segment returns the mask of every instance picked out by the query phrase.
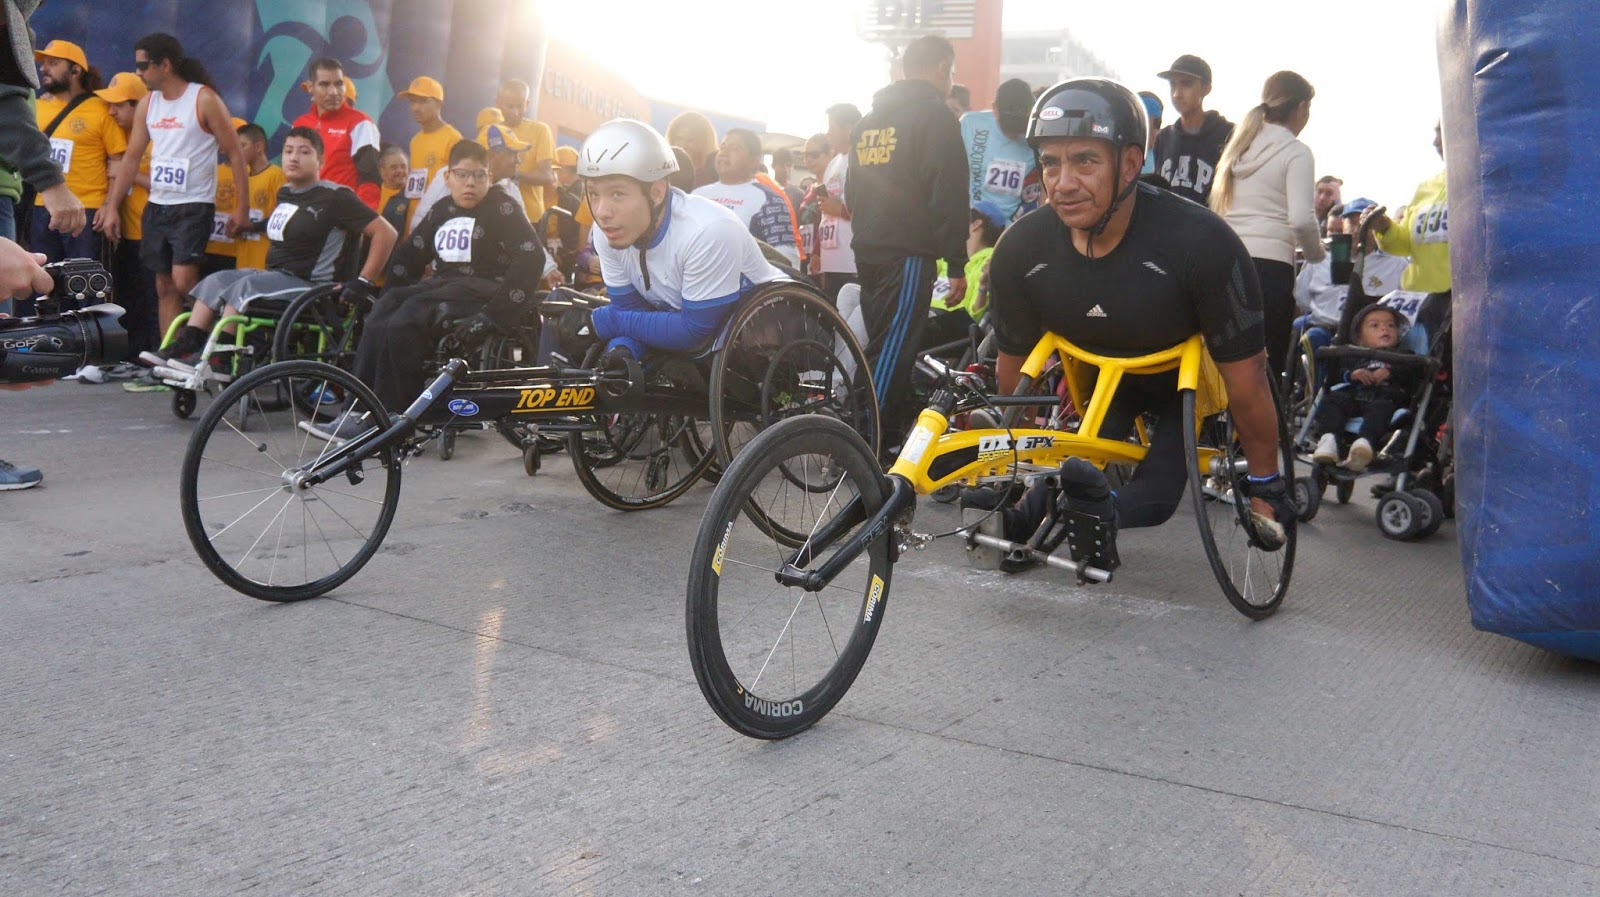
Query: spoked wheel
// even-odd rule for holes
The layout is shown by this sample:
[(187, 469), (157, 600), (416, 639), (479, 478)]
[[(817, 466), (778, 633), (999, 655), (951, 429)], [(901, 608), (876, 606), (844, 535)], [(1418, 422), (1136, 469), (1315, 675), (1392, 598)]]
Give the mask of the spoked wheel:
[(347, 370), (352, 367), (364, 315), (350, 303), (343, 301), (337, 293), (335, 285), (325, 285), (310, 289), (289, 303), (280, 320), (273, 337), (272, 356), (274, 362), (301, 359), (319, 361)]
[[(1204, 550), (1216, 578), (1229, 602), (1240, 612), (1255, 620), (1274, 614), (1283, 601), (1290, 581), (1298, 533), (1292, 520), (1286, 527), (1287, 542), (1277, 551), (1265, 551), (1254, 540), (1246, 480), (1247, 470), (1231, 419), (1226, 411), (1207, 419), (1204, 432), (1199, 432), (1194, 390), (1185, 390), (1182, 397), (1186, 453), (1190, 486)], [(1285, 477), (1293, 477), (1293, 458), (1287, 432), (1279, 421), (1279, 468)]]
[(685, 430), (694, 428), (694, 419), (680, 415), (637, 413), (619, 413), (592, 417), (596, 428), (569, 434), (569, 451), (579, 478), (589, 493), (606, 506), (620, 510), (642, 510), (663, 506), (693, 487), (713, 458), (709, 454), (692, 458), (683, 448)]
[[(372, 425), (352, 446), (380, 431), (378, 423), (388, 420), (374, 394), (350, 373), (316, 362), (296, 361), (265, 366), (237, 380), (208, 409), (193, 432), (182, 466), (179, 501), (187, 534), (200, 559), (225, 584), (247, 595), (267, 601), (294, 601), (321, 595), (351, 578), (377, 551), (393, 519), (399, 498), (402, 466), (392, 450), (382, 450), (329, 482), (312, 486), (299, 482), (296, 475), (344, 450), (304, 431), (314, 418), (283, 398), (311, 388), (337, 388), (353, 399), (349, 414)], [(227, 414), (236, 407), (248, 407), (248, 431), (236, 424)]]
[(725, 341), (714, 353), (710, 383), (712, 432), (720, 464), (725, 467), (758, 432), (785, 418), (813, 412), (841, 420), (862, 435), (874, 453), (879, 447), (878, 408), (867, 359), (849, 326), (820, 294), (793, 284), (771, 285), (745, 303), (727, 326)]
[[(710, 384), (712, 433), (716, 444), (717, 463), (724, 467), (759, 433), (781, 420), (805, 414), (817, 414), (839, 420), (861, 435), (875, 456), (879, 445), (878, 405), (867, 360), (853, 333), (834, 308), (815, 293), (788, 283), (767, 288), (742, 307), (728, 326), (726, 342), (714, 354)], [(760, 495), (747, 502), (747, 512), (776, 539), (797, 546), (807, 533), (786, 528), (781, 509), (770, 514)], [(827, 493), (835, 484), (832, 472), (815, 468), (803, 471), (782, 465), (778, 468), (794, 487)]]
[[(868, 521), (886, 499), (887, 483), (874, 453), (860, 436), (839, 420), (810, 416), (786, 420), (762, 432), (728, 468), (705, 512), (690, 560), (686, 620), (690, 658), (698, 684), (714, 712), (732, 728), (753, 738), (776, 739), (791, 736), (815, 724), (844, 696), (866, 660), (886, 611), (892, 567), (888, 537), (880, 537), (829, 585), (816, 593), (776, 583), (775, 574), (796, 550), (750, 518), (744, 509), (758, 501), (784, 530), (813, 537), (828, 533), (831, 520), (849, 523), (828, 545), (817, 545), (819, 557), (801, 569), (818, 566)], [(821, 494), (794, 485), (791, 471), (832, 471), (833, 488)]]

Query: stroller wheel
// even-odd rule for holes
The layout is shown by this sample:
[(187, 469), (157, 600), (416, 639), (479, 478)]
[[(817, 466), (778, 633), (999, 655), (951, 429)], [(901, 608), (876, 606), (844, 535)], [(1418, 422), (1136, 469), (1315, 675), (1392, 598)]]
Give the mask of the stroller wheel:
[(1415, 500), (1425, 507), (1425, 513), (1416, 533), (1413, 538), (1418, 539), (1426, 538), (1434, 534), (1441, 526), (1445, 517), (1445, 511), (1443, 502), (1435, 493), (1427, 489), (1418, 488), (1407, 491)]
[(1399, 541), (1405, 541), (1414, 538), (1420, 530), (1429, 511), (1422, 501), (1403, 491), (1395, 491), (1387, 494), (1377, 503), (1376, 520), (1381, 533), (1387, 538)]

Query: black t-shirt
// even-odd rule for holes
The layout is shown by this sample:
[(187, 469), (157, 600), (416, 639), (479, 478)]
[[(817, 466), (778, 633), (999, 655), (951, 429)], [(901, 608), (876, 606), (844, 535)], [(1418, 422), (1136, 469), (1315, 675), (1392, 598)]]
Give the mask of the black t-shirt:
[(266, 260), (267, 268), (282, 271), (312, 282), (330, 282), (338, 275), (337, 265), (347, 248), (353, 248), (365, 227), (377, 216), (351, 189), (322, 180), (306, 188), (281, 187), (277, 196), (277, 205), (262, 227), (271, 242)]
[(1241, 361), (1263, 350), (1264, 341), (1261, 295), (1253, 263), (1240, 240), (1222, 219), (1203, 207), (1146, 184), (1139, 185), (1129, 228), (1120, 243), (1105, 256), (1089, 259), (1075, 249), (1070, 231), (1049, 205), (1029, 213), (1006, 230), (991, 257), (990, 276), (994, 325), (998, 348), (1006, 354), (1027, 356), (1046, 330), (1098, 354), (1119, 357), (1142, 355), (1170, 347), (1201, 331), (1216, 362)]
[(387, 201), (381, 211), (382, 217), (395, 228), (396, 234), (403, 237), (406, 232), (410, 202), (403, 191), (399, 191)]
[(544, 247), (521, 208), (499, 185), (493, 185), (472, 209), (464, 209), (447, 195), (433, 205), (408, 238), (398, 244), (389, 261), (389, 286), (403, 286), (416, 283), (430, 263), (438, 278), (471, 277), (502, 282), (502, 292), (487, 311), (502, 322), (512, 323), (541, 284), (545, 260)]

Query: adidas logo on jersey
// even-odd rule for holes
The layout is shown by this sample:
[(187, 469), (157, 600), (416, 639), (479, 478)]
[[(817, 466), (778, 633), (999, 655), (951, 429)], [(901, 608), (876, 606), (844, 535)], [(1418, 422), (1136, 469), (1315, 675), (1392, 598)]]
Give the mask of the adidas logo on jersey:
[(1043, 270), (1047, 267), (1047, 263), (1041, 263), (1036, 265), (1025, 274), (1025, 278), (1033, 276)]
[(1097, 304), (1086, 313), (1087, 318), (1088, 317), (1106, 318), (1107, 316), (1099, 304)]
[(1162, 276), (1167, 276), (1167, 272), (1155, 263), (1151, 261), (1146, 261), (1142, 264), (1150, 270)]

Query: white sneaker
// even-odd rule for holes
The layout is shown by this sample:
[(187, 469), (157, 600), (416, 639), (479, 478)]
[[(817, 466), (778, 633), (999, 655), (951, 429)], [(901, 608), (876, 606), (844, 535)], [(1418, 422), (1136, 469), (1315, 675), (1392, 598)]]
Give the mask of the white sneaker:
[(1318, 464), (1336, 464), (1339, 460), (1336, 436), (1332, 432), (1323, 434), (1319, 439), (1312, 455), (1312, 460)]
[(1370, 442), (1364, 438), (1358, 438), (1351, 446), (1347, 457), (1340, 466), (1352, 472), (1357, 473), (1365, 471), (1373, 458), (1374, 452)]

